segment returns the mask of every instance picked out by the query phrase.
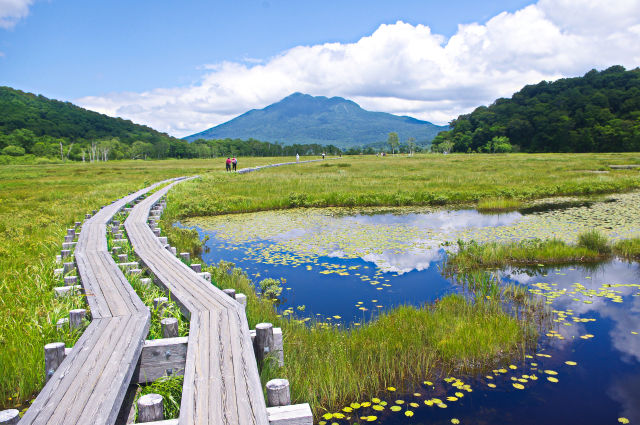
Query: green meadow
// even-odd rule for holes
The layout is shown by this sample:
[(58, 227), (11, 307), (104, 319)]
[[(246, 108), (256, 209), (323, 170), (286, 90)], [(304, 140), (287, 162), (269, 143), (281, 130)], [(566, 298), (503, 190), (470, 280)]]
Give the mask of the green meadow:
[[(640, 164), (639, 154), (428, 155), (390, 157), (361, 156), (330, 159), (320, 162), (266, 169), (245, 175), (225, 173), (223, 160), (129, 161), (87, 164), (4, 166), (0, 168), (0, 398), (2, 407), (20, 406), (40, 389), (43, 383), (43, 344), (57, 340), (74, 341), (74, 335), (60, 335), (54, 324), (82, 299), (56, 300), (53, 296), (55, 257), (60, 248), (66, 228), (83, 219), (85, 213), (154, 182), (176, 176), (200, 174), (203, 178), (176, 186), (169, 194), (164, 224), (187, 217), (300, 207), (431, 205), (475, 204), (484, 200), (490, 208), (512, 207), (513, 202), (552, 196), (602, 194), (635, 190), (640, 187), (639, 170), (611, 170), (609, 164)], [(316, 412), (333, 409), (355, 394), (371, 394), (386, 386), (399, 386), (408, 379), (425, 376), (439, 368), (450, 370), (472, 370), (474, 364), (495, 362), (502, 356), (521, 352), (533, 333), (527, 324), (511, 318), (494, 303), (475, 303), (452, 297), (422, 309), (404, 308), (392, 311), (361, 329), (350, 331), (310, 327), (276, 317), (273, 308), (249, 293), (249, 323), (267, 320), (285, 328), (287, 357), (286, 374), (293, 383), (311, 369), (312, 383), (294, 388), (294, 399), (312, 402)], [(239, 270), (230, 277), (219, 276), (219, 283), (250, 292), (250, 283)], [(293, 158), (240, 158), (239, 168), (286, 161)], [(196, 252), (198, 247), (190, 236), (168, 231), (176, 244)], [(474, 344), (457, 344), (444, 333), (474, 335)], [(321, 368), (327, 357), (334, 357), (340, 366), (333, 371)], [(469, 323), (482, 323), (485, 330), (495, 330), (492, 339)], [(375, 368), (381, 372), (363, 381), (361, 371)], [(616, 248), (637, 254), (637, 242)], [(267, 366), (261, 371), (265, 379), (277, 373)]]

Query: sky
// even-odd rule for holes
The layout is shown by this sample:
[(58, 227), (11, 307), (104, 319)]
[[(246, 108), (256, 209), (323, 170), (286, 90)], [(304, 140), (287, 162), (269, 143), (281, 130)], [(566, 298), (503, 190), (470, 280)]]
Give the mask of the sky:
[(441, 124), (501, 97), (509, 97), (524, 85), (573, 76), (619, 64), (629, 69), (640, 65), (640, 0), (487, 0), (483, 1), (385, 0), (199, 0), (111, 0), (107, 1), (53, 0), (0, 0), (0, 84), (66, 101), (113, 116), (123, 117), (181, 138), (226, 121), (251, 109), (264, 107), (294, 92), (349, 98), (369, 110), (407, 115)]

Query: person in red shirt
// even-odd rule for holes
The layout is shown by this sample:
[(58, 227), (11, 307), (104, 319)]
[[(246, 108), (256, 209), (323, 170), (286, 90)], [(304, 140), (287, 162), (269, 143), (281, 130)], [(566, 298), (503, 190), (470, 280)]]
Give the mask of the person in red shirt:
[(227, 172), (231, 171), (231, 159), (228, 157), (226, 160), (226, 170)]

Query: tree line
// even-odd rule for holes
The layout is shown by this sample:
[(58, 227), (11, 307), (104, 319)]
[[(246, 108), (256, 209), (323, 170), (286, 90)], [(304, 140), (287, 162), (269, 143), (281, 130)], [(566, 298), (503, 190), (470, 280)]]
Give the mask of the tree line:
[(432, 150), (438, 152), (480, 152), (495, 153), (516, 151), (529, 152), (611, 152), (640, 151), (640, 68), (627, 71), (623, 66), (614, 66), (602, 71), (591, 70), (582, 77), (561, 79), (554, 82), (543, 81), (534, 85), (527, 85), (509, 99), (502, 98), (495, 101), (492, 105), (479, 107), (469, 114), (461, 115), (450, 123), (451, 130), (439, 133), (432, 143)]

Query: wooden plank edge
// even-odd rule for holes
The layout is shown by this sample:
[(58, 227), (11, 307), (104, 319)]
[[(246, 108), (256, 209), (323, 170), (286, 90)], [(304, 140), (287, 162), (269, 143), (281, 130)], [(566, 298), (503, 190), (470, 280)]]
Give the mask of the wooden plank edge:
[(285, 406), (269, 407), (267, 409), (268, 420), (270, 425), (313, 425), (313, 415), (308, 402), (303, 404), (299, 404)]

